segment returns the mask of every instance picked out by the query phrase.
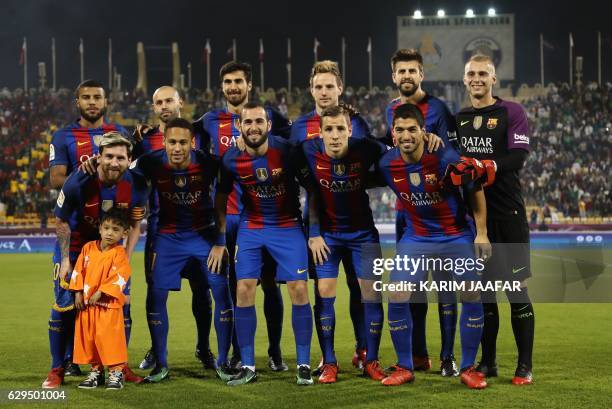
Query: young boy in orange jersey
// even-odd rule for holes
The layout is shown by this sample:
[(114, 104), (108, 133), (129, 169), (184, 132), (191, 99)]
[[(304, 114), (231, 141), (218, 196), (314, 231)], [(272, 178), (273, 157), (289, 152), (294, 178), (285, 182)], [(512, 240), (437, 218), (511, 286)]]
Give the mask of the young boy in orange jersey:
[(70, 280), (70, 290), (75, 291), (75, 305), (78, 311), (75, 324), (74, 363), (92, 365), (90, 375), (77, 386), (84, 389), (92, 389), (105, 384), (104, 366), (109, 367), (109, 377), (106, 389), (116, 390), (123, 388), (123, 375), (122, 370), (127, 361), (127, 350), (122, 309), (125, 299), (123, 291), (131, 273), (129, 262), (124, 247), (118, 242), (126, 236), (129, 227), (129, 223), (126, 212), (119, 209), (112, 208), (102, 216), (99, 228), (100, 240), (88, 242), (83, 248), (79, 256)]

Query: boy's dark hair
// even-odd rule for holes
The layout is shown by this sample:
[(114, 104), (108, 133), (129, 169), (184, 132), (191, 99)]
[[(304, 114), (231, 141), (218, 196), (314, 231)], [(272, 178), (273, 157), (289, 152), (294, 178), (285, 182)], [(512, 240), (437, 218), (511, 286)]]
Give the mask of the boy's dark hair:
[(243, 71), (245, 75), (246, 82), (250, 83), (252, 79), (252, 68), (250, 64), (245, 62), (231, 61), (224, 64), (220, 69), (219, 74), (219, 78), (222, 83), (223, 77), (227, 74), (232, 73), (238, 71)]
[(395, 72), (395, 67), (398, 62), (402, 62), (417, 61), (421, 72), (423, 71), (423, 59), (420, 53), (415, 49), (409, 48), (411, 49), (400, 49), (395, 52), (391, 59), (391, 63), (392, 71)]
[(103, 84), (101, 82), (91, 79), (87, 79), (80, 83), (75, 90), (74, 95), (77, 100), (79, 98), (80, 90), (87, 87), (90, 88), (102, 88), (105, 97), (106, 95), (106, 91)]
[(168, 132), (169, 129), (174, 128), (181, 128), (189, 130), (191, 135), (193, 136), (195, 132), (193, 126), (191, 122), (183, 118), (174, 118), (167, 123), (165, 128), (165, 132)]
[(104, 221), (109, 221), (118, 224), (126, 230), (130, 228), (129, 218), (126, 210), (119, 209), (113, 207), (108, 211), (104, 213), (100, 220), (100, 226)]
[(393, 114), (393, 118), (392, 123), (393, 127), (397, 118), (406, 119), (415, 119), (421, 129), (424, 127), (424, 118), (422, 113), (418, 107), (413, 104), (408, 103), (397, 106)]

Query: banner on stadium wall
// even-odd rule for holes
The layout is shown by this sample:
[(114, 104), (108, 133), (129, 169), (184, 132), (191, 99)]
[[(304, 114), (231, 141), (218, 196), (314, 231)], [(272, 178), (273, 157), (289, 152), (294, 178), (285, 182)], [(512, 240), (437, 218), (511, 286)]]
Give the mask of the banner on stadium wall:
[(416, 48), (422, 54), (424, 61), (425, 80), (430, 81), (457, 81), (462, 79), (464, 64), (470, 56), (476, 53), (483, 53), (491, 56), (496, 66), (497, 78), (501, 80), (513, 80), (515, 75), (514, 60), (514, 14), (501, 14), (494, 16), (477, 16), (469, 18), (462, 15), (454, 15), (443, 17), (432, 16), (416, 19), (411, 16), (398, 16), (397, 27), (398, 48)]
[[(593, 231), (589, 232), (530, 232), (531, 249), (546, 248), (554, 248), (567, 246), (584, 245), (593, 245), (602, 246), (605, 248), (612, 248), (612, 232), (604, 232)], [(50, 253), (54, 251), (55, 241), (55, 235), (43, 236), (33, 236), (0, 236), (0, 254), (29, 253)], [(380, 239), (383, 246), (395, 246), (395, 224), (381, 224), (376, 226), (380, 234)], [(142, 235), (135, 249), (137, 251), (143, 251), (146, 237)]]

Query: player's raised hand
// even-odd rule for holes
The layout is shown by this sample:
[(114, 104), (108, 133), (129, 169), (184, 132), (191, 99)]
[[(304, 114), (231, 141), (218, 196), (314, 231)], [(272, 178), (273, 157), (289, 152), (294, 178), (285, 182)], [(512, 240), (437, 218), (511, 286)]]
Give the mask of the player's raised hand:
[(215, 274), (220, 274), (223, 270), (223, 266), (227, 261), (229, 255), (226, 246), (214, 245), (211, 250), (208, 257), (207, 264), (209, 271)]
[(322, 236), (315, 236), (308, 239), (308, 245), (312, 252), (314, 261), (317, 265), (321, 265), (328, 260), (328, 256), (331, 252), (329, 248), (324, 240)]
[(486, 234), (477, 234), (474, 241), (476, 257), (482, 259), (486, 262), (491, 258), (492, 252), (492, 247), (490, 242)]
[(437, 151), (440, 147), (444, 147), (445, 146), (443, 140), (438, 136), (432, 133), (425, 132), (424, 140), (427, 142), (427, 151), (430, 153)]
[(76, 293), (75, 291), (75, 297), (74, 304), (76, 309), (80, 311), (85, 309), (83, 294), (81, 291), (77, 291)]
[(90, 158), (79, 166), (79, 170), (90, 175), (92, 175), (96, 173), (98, 164), (99, 162), (100, 155), (99, 154), (95, 154)]
[(146, 133), (152, 129), (151, 125), (145, 124), (138, 124), (135, 129), (132, 135), (133, 139), (138, 142), (142, 142)]

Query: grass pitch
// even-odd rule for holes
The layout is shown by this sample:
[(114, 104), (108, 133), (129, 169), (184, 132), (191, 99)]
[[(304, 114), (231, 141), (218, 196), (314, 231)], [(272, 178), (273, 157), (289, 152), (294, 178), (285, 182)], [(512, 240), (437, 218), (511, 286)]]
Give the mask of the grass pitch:
[[(482, 391), (467, 390), (457, 379), (442, 378), (436, 372), (418, 373), (413, 384), (389, 389), (363, 377), (349, 364), (354, 348), (354, 337), (348, 313), (348, 292), (341, 282), (337, 299), (336, 351), (341, 369), (337, 385), (295, 386), (295, 354), (292, 338), (289, 298), (284, 288), (285, 310), (283, 352), (291, 371), (281, 374), (271, 373), (266, 366), (267, 338), (261, 304), (262, 294), (258, 292), (258, 326), (256, 348), (259, 377), (256, 383), (236, 388), (227, 387), (210, 371), (204, 371), (194, 357), (195, 327), (191, 311), (191, 298), (188, 284), (184, 283), (182, 292), (172, 293), (169, 300), (170, 327), (169, 348), (170, 380), (156, 385), (127, 385), (123, 390), (114, 392), (103, 390), (86, 391), (75, 388), (81, 379), (66, 378), (67, 403), (30, 403), (18, 405), (27, 407), (130, 408), (134, 407), (207, 408), (371, 408), (436, 407), (453, 408), (468, 407), (495, 408), (556, 407), (579, 408), (612, 407), (612, 376), (609, 370), (612, 344), (612, 310), (609, 304), (536, 304), (536, 338), (534, 356), (535, 384), (529, 387), (517, 387), (509, 384), (517, 361), (507, 304), (500, 305), (500, 333), (498, 343), (498, 358), (500, 377), (490, 380), (490, 387)], [(0, 255), (2, 267), (0, 353), (0, 406), (16, 406), (4, 398), (9, 390), (39, 389), (49, 369), (47, 325), (52, 297), (50, 254)], [(133, 329), (129, 352), (131, 368), (136, 368), (150, 344), (144, 309), (145, 285), (140, 252), (133, 263), (132, 306)], [(437, 356), (440, 346), (437, 309), (432, 303), (428, 317), (428, 348), (432, 357)], [(381, 346), (381, 360), (385, 366), (394, 363), (395, 356), (386, 326)], [(312, 365), (316, 365), (320, 356), (315, 334), (313, 338)], [(458, 332), (455, 351), (460, 356)], [(211, 344), (216, 350), (214, 332), (211, 337)]]

